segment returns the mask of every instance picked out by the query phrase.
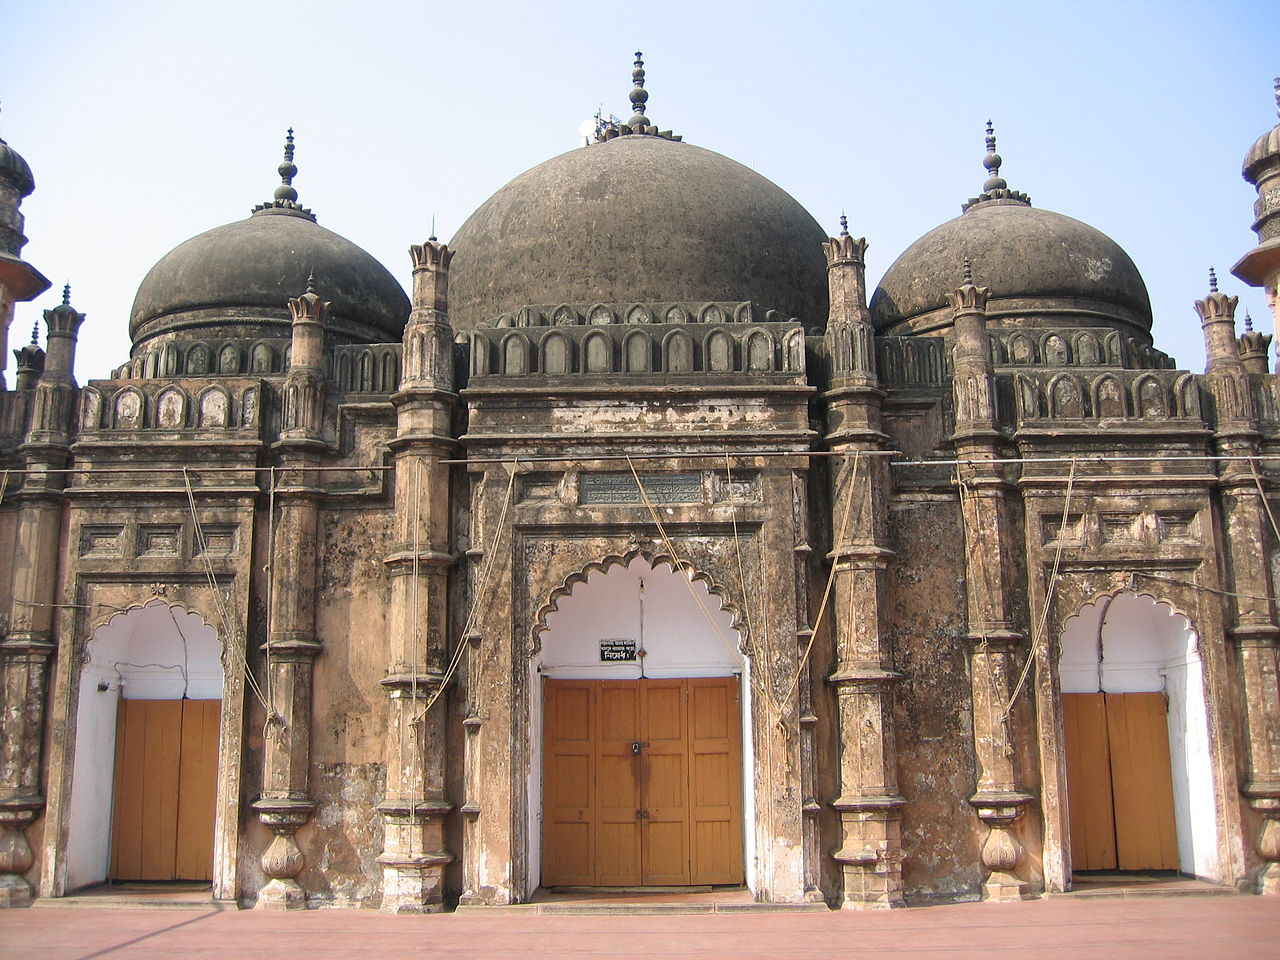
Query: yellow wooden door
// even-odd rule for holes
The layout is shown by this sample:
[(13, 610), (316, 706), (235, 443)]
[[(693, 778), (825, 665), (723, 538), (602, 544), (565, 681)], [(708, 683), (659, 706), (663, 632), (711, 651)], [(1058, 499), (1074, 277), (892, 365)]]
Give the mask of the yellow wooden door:
[(643, 729), (640, 759), (641, 783), (640, 827), (642, 849), (641, 884), (659, 886), (686, 885), (690, 883), (689, 843), (688, 758), (686, 680), (639, 680), (643, 706)]
[(549, 886), (668, 886), (698, 884), (735, 884), (743, 882), (740, 759), (740, 716), (738, 679), (730, 678), (615, 681), (545, 680), (543, 884)]
[(1173, 809), (1172, 778), (1168, 739), (1165, 694), (1158, 692), (1119, 694), (1064, 694), (1062, 698), (1067, 755), (1069, 820), (1073, 868), (1077, 870), (1109, 870), (1178, 869), (1179, 861)]
[(642, 757), (633, 750), (633, 744), (642, 741), (640, 687), (636, 681), (597, 681), (596, 696), (598, 706), (595, 751), (596, 831), (594, 857), (594, 884), (602, 886), (633, 886), (642, 883), (640, 763)]
[(543, 882), (547, 885), (594, 885), (595, 813), (594, 757), (595, 705), (595, 684), (589, 681), (546, 680), (544, 700), (544, 725)]
[(1166, 698), (1162, 692), (1148, 693), (1106, 694), (1108, 735), (1115, 802), (1117, 864), (1120, 869), (1178, 869), (1179, 863), (1174, 815)]
[(1113, 796), (1104, 693), (1090, 694), (1064, 694), (1062, 698), (1067, 764), (1069, 821), (1073, 870), (1108, 870), (1116, 868), (1116, 835), (1113, 808)]
[(221, 700), (120, 700), (118, 708), (110, 877), (115, 880), (210, 880), (212, 871), (214, 814), (216, 786), (218, 730)]
[(690, 791), (690, 882), (694, 884), (739, 884), (743, 882), (741, 794), (741, 715), (738, 677), (688, 680), (688, 728)]

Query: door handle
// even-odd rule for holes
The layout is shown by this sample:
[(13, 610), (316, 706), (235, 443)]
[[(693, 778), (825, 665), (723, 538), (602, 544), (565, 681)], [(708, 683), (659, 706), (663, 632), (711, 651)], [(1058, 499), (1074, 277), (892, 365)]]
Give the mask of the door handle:
[(642, 747), (650, 745), (647, 742), (637, 741), (631, 743), (630, 747), (632, 754), (639, 755), (642, 751)]

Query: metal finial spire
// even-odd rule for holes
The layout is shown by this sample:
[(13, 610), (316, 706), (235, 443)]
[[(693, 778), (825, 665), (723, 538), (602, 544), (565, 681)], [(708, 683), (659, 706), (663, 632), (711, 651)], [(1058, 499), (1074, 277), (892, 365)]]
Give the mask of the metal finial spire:
[(1276, 77), (1274, 80), (1274, 86), (1276, 103), (1277, 117), (1280, 118), (1280, 77)]
[(435, 227), (435, 216), (436, 215), (432, 214), (431, 225), (431, 229), (429, 237), (429, 242), (437, 242), (437, 239)]
[(847, 223), (847, 217), (843, 211), (842, 212), (839, 220), (841, 227), (841, 236), (848, 236)]
[(1212, 266), (1209, 269), (1209, 288), (1211, 293), (1218, 293), (1218, 283), (1215, 270)]
[(1244, 318), (1244, 329), (1247, 334), (1253, 332), (1253, 322), (1247, 309)]
[(973, 284), (971, 259), (966, 255), (963, 259), (963, 284)]
[(635, 112), (628, 122), (628, 126), (635, 128), (649, 125), (649, 121), (645, 115), (645, 108), (648, 98), (648, 92), (644, 89), (645, 75), (644, 64), (641, 51), (636, 51), (632, 74), (634, 86), (630, 93), (630, 98)]
[(313, 269), (309, 273), (306, 291), (307, 295), (313, 296), (317, 296), (316, 287), (316, 281)]
[(996, 141), (992, 121), (988, 120), (986, 126), (986, 135), (985, 140), (987, 151), (983, 163), (989, 175), (983, 186), (984, 192), (1007, 189), (1007, 182), (999, 175), (1002, 159), (996, 151)]
[(275, 189), (274, 197), (278, 201), (296, 202), (298, 197), (296, 189), (292, 187), (292, 179), (299, 172), (293, 161), (294, 155), (294, 141), (293, 130), (291, 126), (287, 132), (283, 163), (279, 164), (278, 171), (281, 177), (281, 185)]
[(31, 339), (31, 346), (38, 346), (39, 332), (39, 322), (37, 319), (33, 324)]
[(70, 306), (70, 293), (71, 289), (69, 281), (64, 286), (62, 304), (64, 306)]

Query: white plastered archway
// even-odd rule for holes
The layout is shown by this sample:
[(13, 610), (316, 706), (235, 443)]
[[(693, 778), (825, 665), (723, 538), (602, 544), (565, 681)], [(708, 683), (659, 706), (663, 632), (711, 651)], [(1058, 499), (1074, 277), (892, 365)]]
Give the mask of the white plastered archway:
[[(602, 679), (675, 678), (740, 676), (742, 710), (743, 815), (744, 859), (748, 887), (754, 888), (754, 805), (749, 660), (741, 653), (741, 637), (729, 612), (702, 580), (638, 556), (625, 565), (621, 563), (592, 574), (558, 602), (556, 609), (547, 615), (538, 655), (531, 659), (531, 700), (528, 838), (530, 847), (527, 896), (538, 887), (541, 872), (542, 766), (542, 733), (543, 717), (542, 678)], [(631, 640), (643, 654), (634, 662), (601, 662), (600, 640)]]
[(117, 709), (119, 699), (222, 699), (224, 680), (217, 633), (198, 615), (158, 600), (118, 615), (96, 631), (87, 646), (79, 683), (76, 734), (67, 843), (66, 890), (71, 891), (106, 881), (109, 868)]
[(1087, 604), (1066, 624), (1061, 637), (1059, 672), (1062, 694), (1164, 692), (1168, 699), (1168, 729), (1180, 872), (1220, 882), (1214, 776), (1210, 747), (1203, 667), (1198, 647), (1198, 638), (1187, 619), (1165, 603), (1146, 595), (1123, 592)]

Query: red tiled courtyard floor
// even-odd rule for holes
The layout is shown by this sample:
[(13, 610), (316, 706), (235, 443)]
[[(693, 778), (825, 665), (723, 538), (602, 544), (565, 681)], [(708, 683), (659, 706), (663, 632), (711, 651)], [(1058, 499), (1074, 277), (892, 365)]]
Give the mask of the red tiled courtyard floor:
[(696, 958), (748, 958), (880, 960), (922, 958), (957, 960), (1033, 960), (1122, 958), (1268, 960), (1280, 959), (1280, 901), (1271, 898), (1243, 897), (1082, 900), (1059, 898), (1012, 904), (961, 904), (885, 912), (772, 913), (624, 916), (562, 916), (525, 912), (388, 917), (370, 911), (320, 910), (286, 914), (233, 910), (174, 910), (78, 907), (0, 912), (0, 957), (4, 960), (101, 960), (302, 957), (312, 960), (377, 960), (397, 958), (466, 960), (568, 958)]

